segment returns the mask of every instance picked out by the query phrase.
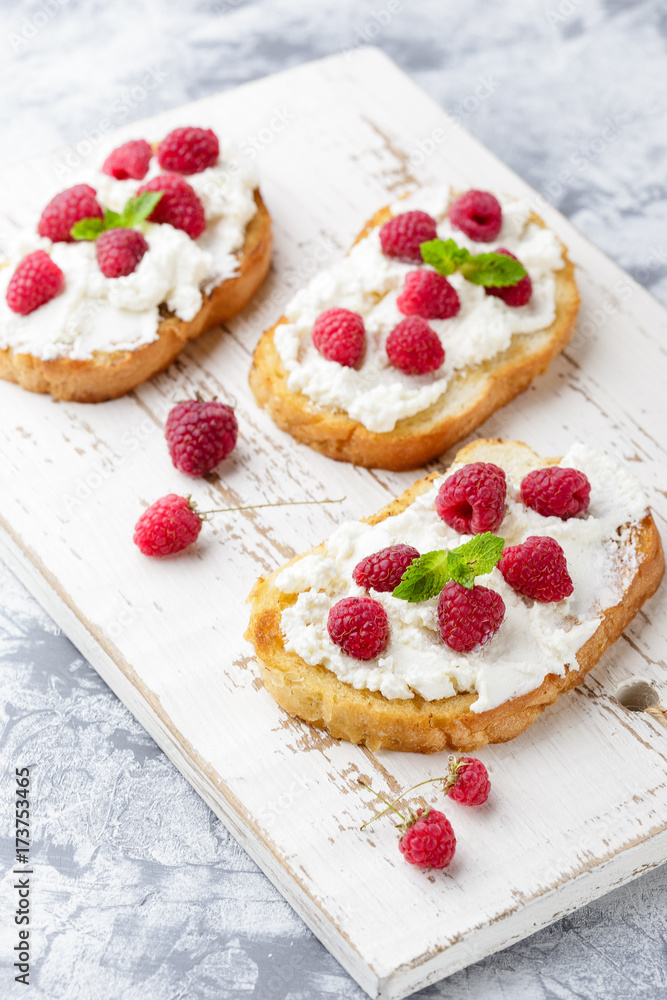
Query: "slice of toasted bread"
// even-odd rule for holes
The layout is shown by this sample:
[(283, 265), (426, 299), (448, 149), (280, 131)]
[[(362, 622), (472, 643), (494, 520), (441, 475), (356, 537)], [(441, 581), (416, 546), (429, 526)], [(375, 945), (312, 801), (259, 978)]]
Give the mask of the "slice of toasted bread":
[(205, 331), (230, 319), (242, 310), (261, 286), (270, 267), (273, 238), (270, 217), (259, 192), (255, 190), (257, 211), (247, 226), (244, 243), (239, 255), (238, 273), (215, 287), (210, 294), (204, 294), (202, 308), (192, 320), (187, 322), (169, 314), (159, 322), (157, 339), (132, 351), (96, 352), (90, 360), (75, 360), (67, 357), (48, 361), (31, 354), (14, 352), (10, 349), (0, 350), (0, 378), (19, 383), (25, 389), (40, 393), (50, 393), (54, 398), (89, 403), (105, 401), (121, 396), (168, 366), (183, 349), (188, 341), (197, 337)]
[[(281, 626), (282, 611), (296, 601), (297, 595), (284, 593), (274, 585), (280, 570), (257, 581), (250, 596), (252, 611), (246, 638), (254, 645), (264, 685), (281, 707), (313, 725), (328, 730), (332, 736), (376, 748), (431, 753), (449, 749), (471, 751), (490, 743), (504, 742), (515, 738), (531, 725), (543, 710), (562, 694), (578, 685), (637, 613), (642, 604), (655, 592), (664, 574), (664, 558), (660, 537), (650, 511), (631, 536), (637, 568), (618, 603), (604, 610), (599, 627), (576, 653), (576, 663), (570, 664), (563, 675), (548, 674), (537, 688), (487, 711), (477, 713), (470, 710), (478, 695), (472, 692), (438, 700), (387, 698), (380, 693), (352, 687), (323, 666), (312, 666), (285, 648)], [(480, 438), (457, 453), (456, 464), (477, 461), (495, 462), (519, 479), (530, 469), (558, 463), (559, 458), (541, 459), (523, 443)], [(390, 504), (365, 521), (372, 526), (405, 510), (419, 495), (429, 490), (438, 473), (422, 478)], [(310, 551), (323, 552), (322, 545)]]
[[(553, 358), (561, 352), (572, 337), (580, 302), (573, 266), (563, 246), (564, 267), (555, 273), (556, 318), (548, 328), (534, 333), (514, 335), (506, 351), (474, 367), (458, 372), (451, 380), (442, 396), (426, 410), (399, 421), (391, 432), (375, 433), (343, 412), (320, 406), (300, 392), (289, 390), (287, 373), (274, 343), (274, 333), (278, 325), (288, 321), (284, 316), (262, 336), (256, 349), (249, 382), (259, 405), (267, 409), (277, 425), (296, 439), (331, 458), (363, 466), (400, 470), (415, 468), (438, 456), (470, 433), (493, 413), (527, 388), (534, 378), (545, 371)], [(358, 236), (356, 243), (393, 216), (391, 209), (386, 206), (372, 217)], [(543, 226), (543, 221), (533, 214), (529, 220)]]

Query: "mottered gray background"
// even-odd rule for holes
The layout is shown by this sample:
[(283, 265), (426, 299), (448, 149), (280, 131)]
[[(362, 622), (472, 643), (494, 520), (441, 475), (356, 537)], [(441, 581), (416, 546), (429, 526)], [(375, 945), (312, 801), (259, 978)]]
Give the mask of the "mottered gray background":
[[(476, 0), (461, 4), (431, 0), (221, 0), (185, 4), (174, 0), (117, 0), (112, 4), (75, 0), (1, 0), (0, 10), (0, 166), (59, 147), (65, 169), (93, 161), (103, 134), (121, 124), (307, 60), (376, 44), (470, 130), (651, 291), (667, 303), (667, 17), (661, 0), (525, 0), (515, 4)], [(0, 565), (0, 823), (3, 875), (13, 861), (12, 778), (15, 762), (34, 764), (34, 858), (32, 996), (41, 1000), (306, 1000), (359, 1000), (364, 995), (322, 947), (127, 711), (10, 573)], [(662, 867), (545, 930), (419, 994), (434, 1000), (589, 1000), (656, 1000), (667, 997), (667, 871)], [(24, 995), (12, 984), (10, 878), (0, 882), (0, 997)]]

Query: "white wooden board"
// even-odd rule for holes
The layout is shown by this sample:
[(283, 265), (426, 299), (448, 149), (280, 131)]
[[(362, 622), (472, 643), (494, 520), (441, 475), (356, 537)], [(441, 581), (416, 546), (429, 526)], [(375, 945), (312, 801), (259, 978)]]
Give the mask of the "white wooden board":
[[(281, 435), (252, 401), (246, 382), (251, 353), (262, 328), (275, 320), (288, 296), (318, 268), (344, 251), (364, 219), (415, 181), (445, 180), (537, 198), (523, 182), (480, 146), (379, 52), (366, 50), (307, 65), (127, 127), (118, 137), (159, 137), (176, 124), (203, 123), (240, 140), (257, 135), (263, 194), (275, 220), (276, 252), (273, 274), (255, 303), (224, 332), (212, 331), (193, 344), (170, 370), (120, 401), (94, 406), (60, 403), (0, 383), (0, 553), (329, 948), (371, 996), (399, 998), (517, 940), (665, 859), (667, 851), (666, 729), (650, 715), (627, 712), (613, 698), (619, 684), (632, 677), (648, 678), (664, 696), (667, 616), (659, 593), (581, 688), (564, 698), (517, 741), (480, 752), (493, 778), (493, 801), (481, 813), (448, 806), (460, 843), (451, 869), (429, 876), (403, 863), (389, 822), (358, 832), (374, 805), (356, 782), (361, 775), (389, 793), (444, 771), (445, 757), (369, 752), (334, 740), (284, 715), (261, 687), (250, 649), (241, 637), (248, 619), (244, 600), (256, 576), (327, 536), (338, 521), (371, 513), (413, 480), (414, 475), (371, 472), (333, 463)], [(667, 517), (664, 434), (667, 423), (665, 311), (553, 210), (537, 201), (536, 206), (569, 247), (577, 266), (584, 303), (578, 332), (570, 348), (531, 389), (480, 429), (480, 433), (522, 438), (544, 454), (560, 454), (578, 436), (628, 462), (649, 490), (660, 528)], [(170, 404), (197, 388), (237, 402), (242, 439), (232, 460), (206, 482), (186, 482), (170, 465), (161, 429)], [(188, 557), (162, 562), (142, 558), (130, 540), (141, 506), (170, 491), (190, 492), (205, 506), (347, 495), (344, 505), (249, 512), (215, 520)], [(0, 184), (1, 231), (53, 188), (56, 157), (5, 171)]]

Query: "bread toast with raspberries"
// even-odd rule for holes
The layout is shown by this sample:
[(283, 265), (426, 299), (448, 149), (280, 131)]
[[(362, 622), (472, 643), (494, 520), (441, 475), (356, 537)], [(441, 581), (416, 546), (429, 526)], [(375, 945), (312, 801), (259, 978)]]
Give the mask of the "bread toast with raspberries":
[[(263, 334), (257, 346), (250, 376), (250, 384), (258, 404), (267, 409), (276, 424), (298, 441), (331, 458), (363, 466), (399, 470), (416, 468), (435, 458), (473, 431), (493, 413), (526, 389), (537, 375), (542, 374), (572, 338), (580, 302), (573, 265), (563, 245), (563, 268), (555, 273), (555, 318), (548, 327), (536, 332), (515, 334), (507, 348), (495, 356), (455, 373), (440, 398), (425, 410), (399, 420), (391, 431), (374, 432), (342, 410), (317, 403), (302, 392), (289, 388), (289, 375), (274, 341), (277, 329), (289, 320), (284, 316)], [(389, 206), (376, 213), (366, 224), (355, 241), (355, 245), (374, 229), (383, 225), (395, 214)], [(546, 229), (542, 220), (533, 213), (529, 220)]]
[[(560, 673), (548, 673), (535, 688), (484, 711), (471, 710), (478, 696), (475, 692), (462, 690), (450, 697), (428, 700), (417, 694), (409, 698), (387, 698), (378, 690), (352, 686), (323, 665), (312, 665), (287, 648), (281, 620), (284, 611), (294, 606), (299, 594), (282, 592), (276, 582), (284, 567), (257, 581), (249, 598), (252, 610), (246, 637), (254, 646), (264, 686), (283, 709), (338, 738), (370, 747), (428, 753), (446, 750), (473, 751), (487, 744), (512, 740), (528, 728), (544, 710), (566, 692), (579, 685), (638, 612), (643, 603), (657, 590), (664, 573), (664, 558), (660, 536), (648, 507), (617, 541), (614, 558), (623, 569), (623, 591), (611, 606), (602, 608), (590, 627), (595, 629)], [(455, 458), (454, 466), (476, 462), (493, 463), (505, 470), (509, 479), (517, 483), (531, 470), (557, 464), (560, 459), (543, 459), (522, 442), (480, 439), (464, 447)], [(422, 478), (391, 503), (361, 523), (376, 526), (410, 509), (415, 500), (430, 491), (439, 473)], [(295, 567), (304, 556), (323, 554), (325, 543), (287, 563)]]

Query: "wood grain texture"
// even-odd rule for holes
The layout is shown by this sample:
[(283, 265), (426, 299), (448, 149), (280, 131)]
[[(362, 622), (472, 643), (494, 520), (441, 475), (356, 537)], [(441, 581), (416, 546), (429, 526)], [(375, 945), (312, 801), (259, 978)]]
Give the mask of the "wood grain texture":
[[(241, 638), (248, 618), (244, 600), (256, 578), (329, 535), (337, 522), (371, 513), (411, 484), (415, 473), (372, 472), (334, 463), (282, 434), (252, 400), (246, 378), (260, 333), (280, 316), (286, 300), (319, 266), (346, 249), (362, 221), (416, 180), (488, 187), (536, 200), (535, 208), (570, 249), (583, 299), (578, 328), (568, 349), (528, 391), (485, 423), (481, 434), (526, 440), (543, 454), (562, 454), (576, 436), (630, 464), (647, 488), (660, 531), (667, 520), (665, 477), (664, 310), (375, 50), (365, 51), (302, 67), (155, 117), (146, 127), (123, 128), (120, 137), (157, 133), (191, 120), (225, 131), (234, 140), (259, 131), (278, 105), (293, 116), (260, 155), (262, 192), (274, 221), (277, 248), (272, 273), (251, 306), (225, 329), (202, 334), (167, 371), (122, 399), (92, 407), (29, 394), (10, 384), (0, 386), (2, 555), (351, 974), (371, 996), (398, 998), (497, 950), (663, 860), (667, 849), (667, 730), (657, 716), (627, 712), (613, 698), (618, 685), (634, 676), (649, 679), (666, 703), (664, 651), (667, 617), (660, 591), (582, 685), (512, 743), (479, 751), (492, 774), (494, 799), (480, 814), (448, 807), (460, 844), (449, 872), (429, 877), (402, 863), (390, 823), (358, 831), (375, 807), (356, 782), (361, 775), (386, 793), (443, 772), (443, 758), (367, 751), (340, 742), (284, 715), (261, 686), (250, 648)], [(202, 506), (347, 495), (344, 504), (238, 513), (210, 522), (190, 556), (161, 562), (145, 560), (131, 544), (132, 527), (142, 507), (169, 491), (192, 492)], [(170, 464), (162, 433), (170, 404), (197, 388), (236, 402), (242, 438), (231, 460), (204, 481), (184, 480)], [(58, 183), (47, 159), (2, 174), (0, 205), (4, 229), (26, 217), (29, 200), (41, 202)], [(447, 137), (418, 169), (411, 167), (410, 153), (437, 128)]]

